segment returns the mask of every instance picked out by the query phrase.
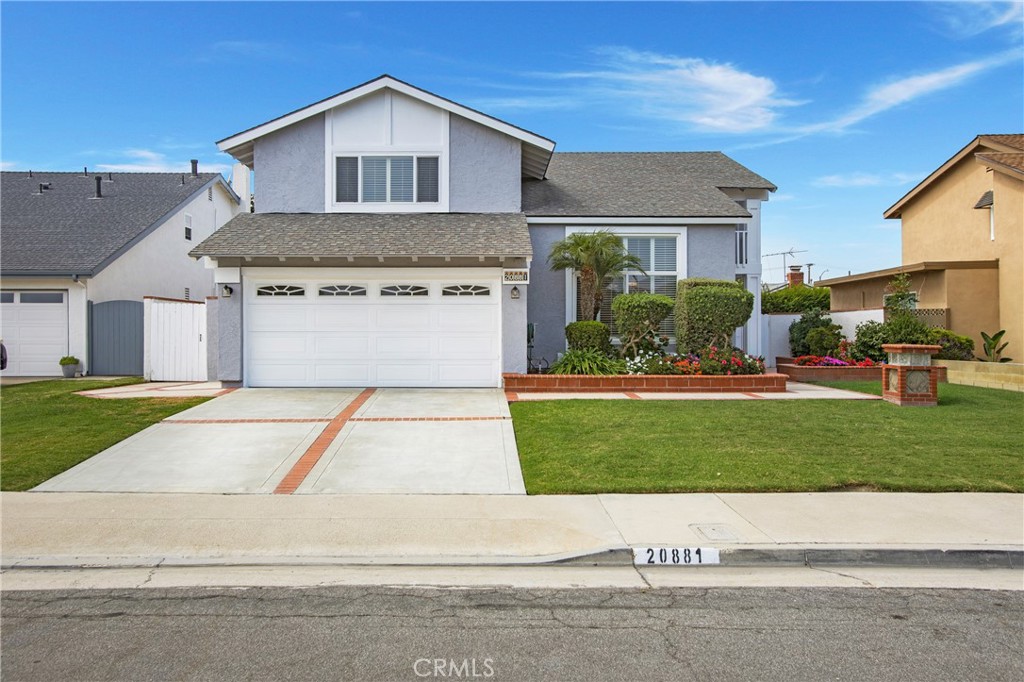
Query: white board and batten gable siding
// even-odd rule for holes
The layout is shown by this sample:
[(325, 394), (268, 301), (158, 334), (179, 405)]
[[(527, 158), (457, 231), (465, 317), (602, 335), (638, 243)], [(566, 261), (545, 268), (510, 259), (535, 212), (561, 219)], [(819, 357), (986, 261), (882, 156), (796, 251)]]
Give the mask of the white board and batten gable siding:
[[(449, 112), (390, 89), (383, 89), (325, 112), (325, 172), (324, 203), (326, 212), (449, 212)], [(404, 203), (399, 205), (383, 202), (378, 204), (362, 202), (355, 204), (335, 202), (335, 158), (339, 156), (365, 156), (436, 156), (439, 160), (439, 201), (435, 203)]]

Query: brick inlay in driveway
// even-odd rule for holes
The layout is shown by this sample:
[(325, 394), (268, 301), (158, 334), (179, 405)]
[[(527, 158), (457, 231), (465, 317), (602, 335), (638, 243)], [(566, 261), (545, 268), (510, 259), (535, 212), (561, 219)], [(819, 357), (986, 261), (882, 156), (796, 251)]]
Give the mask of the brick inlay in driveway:
[(370, 397), (376, 391), (372, 387), (363, 391), (330, 422), (302, 456), (285, 476), (274, 491), (275, 494), (290, 494), (294, 492), (307, 476), (339, 433), (344, 425), (352, 416)]
[(499, 421), (509, 419), (508, 417), (500, 416), (455, 416), (451, 417), (361, 417), (348, 419), (352, 422), (438, 422), (461, 421)]

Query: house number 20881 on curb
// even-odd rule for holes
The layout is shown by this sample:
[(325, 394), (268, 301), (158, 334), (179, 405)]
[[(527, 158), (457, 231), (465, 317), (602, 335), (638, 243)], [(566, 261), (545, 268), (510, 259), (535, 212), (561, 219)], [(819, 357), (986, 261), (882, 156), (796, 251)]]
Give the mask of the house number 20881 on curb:
[(720, 551), (716, 548), (691, 548), (669, 547), (638, 547), (633, 549), (634, 565), (677, 565), (681, 566), (712, 565), (720, 564)]

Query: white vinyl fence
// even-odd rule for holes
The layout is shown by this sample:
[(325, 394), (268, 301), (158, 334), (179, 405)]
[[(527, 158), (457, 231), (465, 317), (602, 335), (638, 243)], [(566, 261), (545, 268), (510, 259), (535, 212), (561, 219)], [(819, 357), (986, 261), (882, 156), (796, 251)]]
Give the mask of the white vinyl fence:
[(150, 381), (207, 381), (207, 370), (206, 307), (204, 302), (165, 299), (147, 296), (144, 300), (144, 378)]
[[(789, 314), (777, 313), (763, 315), (762, 330), (762, 346), (763, 354), (767, 366), (774, 367), (776, 357), (790, 357), (789, 336), (789, 328), (792, 323), (800, 318), (800, 314)], [(873, 320), (883, 322), (883, 309), (877, 309), (867, 310), (836, 312), (830, 312), (829, 315), (834, 323), (841, 326), (843, 336), (851, 341), (855, 339), (855, 332), (856, 326), (866, 321)]]

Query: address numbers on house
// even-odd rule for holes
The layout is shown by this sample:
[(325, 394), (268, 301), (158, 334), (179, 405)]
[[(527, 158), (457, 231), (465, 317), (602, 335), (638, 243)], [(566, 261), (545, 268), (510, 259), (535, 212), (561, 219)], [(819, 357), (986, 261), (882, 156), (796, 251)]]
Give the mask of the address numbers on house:
[(529, 284), (529, 269), (503, 269), (503, 284)]
[(651, 565), (689, 566), (710, 565), (720, 565), (720, 551), (716, 548), (682, 547), (633, 547), (634, 565), (640, 566)]

